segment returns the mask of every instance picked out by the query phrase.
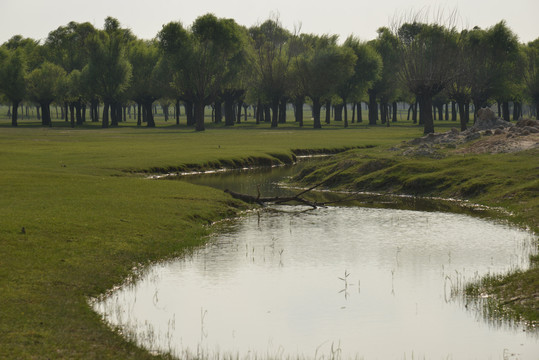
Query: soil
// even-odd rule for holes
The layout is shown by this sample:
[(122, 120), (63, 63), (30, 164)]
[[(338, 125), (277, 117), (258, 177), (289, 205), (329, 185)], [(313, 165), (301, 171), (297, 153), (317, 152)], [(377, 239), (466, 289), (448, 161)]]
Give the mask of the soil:
[(454, 149), (449, 152), (460, 154), (505, 153), (523, 151), (539, 147), (539, 120), (521, 119), (515, 124), (497, 118), (489, 108), (479, 110), (477, 122), (466, 131), (460, 131), (454, 127), (449, 132), (429, 134), (423, 137), (412, 140), (404, 144), (399, 148), (393, 148), (392, 150), (402, 150), (402, 156), (422, 156), (439, 157), (443, 156), (437, 151), (443, 148)]

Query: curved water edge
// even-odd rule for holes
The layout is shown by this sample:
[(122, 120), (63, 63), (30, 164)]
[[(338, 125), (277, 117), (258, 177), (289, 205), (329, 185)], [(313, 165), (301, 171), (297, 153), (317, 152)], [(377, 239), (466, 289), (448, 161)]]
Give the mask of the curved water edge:
[(413, 354), (420, 358), (502, 358), (509, 353), (518, 354), (518, 359), (534, 359), (539, 350), (538, 334), (514, 322), (493, 320), (476, 309), (479, 305), (459, 292), (466, 282), (475, 280), (487, 274), (496, 274), (527, 266), (529, 254), (535, 251), (533, 234), (504, 225), (463, 215), (399, 210), (332, 207), (308, 211), (303, 207), (277, 207), (251, 214), (238, 221), (230, 222), (204, 246), (187, 257), (151, 266), (139, 281), (125, 286), (93, 305), (109, 324), (120, 329), (124, 335), (151, 350), (170, 353), (181, 358), (218, 358), (227, 357), (250, 358), (321, 358), (410, 358)]
[[(272, 207), (228, 223), (206, 246), (183, 258), (148, 267), (138, 280), (125, 285), (99, 300), (92, 301), (92, 305), (111, 326), (150, 351), (170, 353), (180, 358), (351, 358), (355, 357), (376, 358), (504, 358), (534, 358), (529, 355), (539, 353), (538, 333), (511, 320), (489, 314), (481, 303), (464, 297), (461, 290), (466, 282), (474, 281), (485, 275), (527, 268), (529, 255), (536, 252), (535, 234), (501, 224), (461, 215), (436, 212), (426, 213), (408, 210), (331, 207), (308, 211), (303, 207), (290, 208)], [(234, 187), (237, 191), (254, 194), (254, 188), (271, 189), (285, 176), (290, 176), (289, 168), (274, 168), (268, 173), (239, 171), (199, 177), (189, 176), (180, 179), (222, 188)], [(448, 205), (423, 205), (443, 202), (407, 197), (363, 194), (362, 205), (387, 207), (445, 209)], [(278, 329), (277, 335), (258, 332), (259, 328), (274, 328), (271, 318), (285, 319), (302, 329), (291, 333)], [(425, 230), (432, 235), (421, 243), (419, 236), (409, 234), (414, 227)], [(384, 235), (375, 235), (369, 242), (366, 230), (370, 228), (391, 230)], [(312, 323), (293, 323), (307, 309)], [(470, 230), (469, 221), (486, 225), (490, 230)], [(225, 326), (246, 317), (250, 322), (246, 330), (239, 325)], [(209, 284), (220, 284), (216, 293), (201, 294), (196, 291), (209, 291)], [(435, 234), (430, 232), (442, 222), (451, 227)], [(307, 344), (296, 337), (307, 332), (314, 340)], [(342, 244), (343, 232), (350, 232), (351, 245)], [(310, 333), (319, 328), (326, 335), (316, 338)], [(435, 293), (423, 293), (425, 277), (428, 289), (436, 289)], [(423, 338), (436, 345), (436, 350), (418, 340)], [(230, 304), (221, 316), (215, 308)], [(341, 259), (334, 269), (329, 266), (333, 258)], [(321, 192), (326, 201), (337, 195)], [(388, 318), (399, 318), (401, 323), (387, 323)], [(404, 199), (405, 205), (396, 205), (395, 198)], [(247, 290), (236, 287), (239, 283), (248, 283)], [(472, 213), (477, 214), (476, 206), (468, 206)], [(319, 259), (315, 265), (309, 263), (309, 258)], [(491, 209), (478, 208), (481, 215)], [(317, 308), (318, 298), (326, 305)], [(318, 233), (323, 233), (322, 239), (314, 240)], [(256, 299), (248, 299), (251, 293), (257, 294)], [(306, 227), (306, 234), (301, 235), (299, 230)], [(231, 269), (217, 266), (233, 264)], [(252, 314), (257, 311), (263, 315), (258, 318)], [(350, 257), (360, 259), (359, 263), (352, 262)], [(387, 354), (388, 343), (394, 351)], [(401, 234), (408, 234), (404, 239), (397, 240)], [(313, 224), (323, 225), (314, 231)], [(373, 249), (374, 244), (387, 246)], [(166, 308), (175, 310), (164, 315)], [(338, 302), (330, 306), (330, 298)], [(373, 304), (387, 306), (376, 309)], [(320, 313), (323, 320), (314, 320)], [(445, 242), (440, 240), (453, 233)], [(293, 188), (278, 191), (298, 191)], [(360, 340), (361, 348), (354, 346)]]

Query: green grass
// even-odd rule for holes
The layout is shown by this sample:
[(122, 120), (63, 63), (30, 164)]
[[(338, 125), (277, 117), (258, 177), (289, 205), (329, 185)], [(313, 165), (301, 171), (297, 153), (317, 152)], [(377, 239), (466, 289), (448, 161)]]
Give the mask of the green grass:
[[(539, 148), (518, 153), (467, 155), (457, 154), (446, 151), (444, 157), (434, 159), (430, 157), (407, 157), (395, 155), (395, 151), (382, 146), (369, 151), (351, 150), (335, 156), (324, 164), (304, 169), (296, 181), (302, 184), (318, 183), (324, 179), (331, 178), (326, 184), (333, 189), (377, 192), (387, 194), (409, 194), (424, 197), (437, 197), (468, 200), (472, 203), (503, 209), (507, 211), (488, 211), (486, 215), (509, 221), (520, 226), (530, 228), (537, 233), (539, 228)], [(531, 268), (527, 271), (518, 271), (504, 276), (488, 277), (477, 283), (468, 285), (467, 293), (471, 295), (487, 293), (493, 296), (493, 303), (488, 305), (499, 314), (510, 314), (517, 318), (537, 323), (539, 319), (539, 265), (538, 256), (531, 258)], [(450, 205), (442, 204), (437, 209), (456, 210)]]
[(103, 129), (92, 123), (71, 130), (63, 121), (54, 121), (53, 128), (42, 128), (37, 121), (23, 120), (18, 128), (12, 128), (5, 117), (0, 123), (0, 300), (0, 358), (13, 359), (65, 358), (70, 359), (144, 359), (152, 356), (128, 342), (105, 326), (87, 304), (88, 297), (99, 295), (125, 279), (137, 265), (177, 255), (202, 242), (211, 229), (207, 224), (235, 214), (245, 207), (222, 192), (178, 181), (154, 181), (146, 179), (143, 172), (223, 166), (231, 166), (289, 161), (293, 158), (292, 149), (322, 151), (367, 146), (386, 145), (420, 135), (420, 128), (406, 124), (390, 128), (358, 126), (345, 130), (335, 125), (319, 131), (288, 124), (272, 130), (266, 123), (258, 127), (252, 124), (230, 128), (209, 125), (208, 132), (197, 133), (189, 128), (167, 124), (160, 120), (156, 129), (138, 128), (129, 122), (117, 128)]
[[(145, 172), (181, 170), (287, 162), (293, 159), (293, 150), (315, 152), (353, 149), (335, 158), (334, 163), (310, 175), (311, 181), (353, 164), (334, 185), (351, 184), (353, 188), (415, 193), (425, 195), (455, 196), (460, 185), (476, 200), (487, 204), (505, 206), (517, 213), (521, 221), (536, 226), (538, 203), (529, 199), (537, 192), (537, 172), (533, 165), (538, 153), (515, 155), (463, 157), (457, 156), (441, 160), (407, 159), (392, 155), (388, 148), (405, 140), (422, 135), (422, 128), (405, 121), (394, 123), (390, 128), (353, 123), (348, 130), (335, 122), (321, 130), (313, 130), (309, 119), (301, 129), (291, 120), (272, 130), (268, 124), (255, 125), (253, 120), (230, 128), (208, 123), (208, 131), (198, 133), (185, 126), (185, 119), (177, 126), (158, 117), (156, 128), (137, 127), (133, 119), (115, 128), (101, 129), (99, 124), (88, 123), (72, 130), (65, 121), (53, 119), (53, 128), (42, 128), (36, 119), (20, 120), (18, 128), (12, 128), (4, 110), (0, 109), (0, 308), (0, 358), (15, 359), (63, 358), (68, 359), (142, 359), (154, 357), (110, 330), (87, 305), (87, 297), (96, 296), (120, 283), (133, 272), (133, 267), (177, 255), (202, 242), (211, 229), (211, 222), (236, 214), (245, 206), (222, 192), (178, 181), (153, 181), (145, 178)], [(436, 122), (437, 129), (450, 128), (454, 122)], [(477, 176), (477, 160), (484, 168)], [(487, 184), (487, 192), (481, 192), (479, 184)]]

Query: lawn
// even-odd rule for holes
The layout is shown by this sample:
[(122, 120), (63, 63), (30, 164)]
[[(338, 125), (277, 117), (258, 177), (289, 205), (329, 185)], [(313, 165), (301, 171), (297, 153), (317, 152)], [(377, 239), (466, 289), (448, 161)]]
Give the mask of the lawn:
[[(335, 122), (321, 130), (313, 130), (309, 119), (301, 129), (292, 120), (273, 129), (267, 124), (254, 125), (253, 120), (231, 127), (208, 124), (206, 132), (196, 132), (186, 126), (183, 117), (179, 126), (158, 117), (156, 128), (137, 127), (133, 119), (115, 128), (101, 129), (99, 125), (89, 123), (73, 129), (65, 121), (53, 119), (53, 127), (42, 128), (36, 119), (21, 119), (16, 129), (4, 115), (0, 120), (0, 281), (0, 358), (14, 359), (25, 358), (142, 359), (155, 357), (131, 344), (105, 326), (87, 304), (88, 297), (96, 296), (121, 283), (138, 267), (149, 262), (175, 256), (203, 242), (217, 220), (235, 215), (247, 206), (219, 191), (178, 181), (147, 180), (147, 173), (207, 168), (279, 163), (293, 161), (294, 151), (323, 152), (350, 149), (342, 158), (362, 159), (366, 156), (379, 157), (395, 144), (422, 135), (422, 128), (405, 121), (394, 122), (390, 128), (354, 123), (347, 129)], [(396, 168), (394, 177), (411, 189), (429, 183), (431, 195), (436, 193), (436, 178), (443, 175), (449, 187), (465, 171), (466, 177), (474, 169), (473, 163), (460, 170), (463, 164), (457, 158), (444, 160), (405, 161), (406, 168)], [(529, 168), (521, 164), (524, 158), (507, 156), (490, 158), (485, 156), (481, 163), (494, 165), (494, 177), (500, 177), (503, 171), (512, 171), (511, 164), (527, 178)], [(510, 200), (482, 194), (477, 201), (511, 206)], [(515, 195), (524, 204), (529, 196), (524, 184), (522, 194), (515, 185)], [(367, 185), (368, 177), (351, 179), (349, 183)], [(455, 122), (436, 122), (437, 129), (452, 127)], [(502, 182), (491, 184), (497, 195)], [(410, 168), (426, 173), (424, 180)], [(429, 178), (429, 168), (435, 169), (435, 179)], [(534, 161), (535, 155), (527, 155), (526, 161)], [(441, 195), (451, 195), (447, 186)], [(525, 208), (516, 206), (515, 212)], [(445, 168), (456, 168), (454, 173)]]
[(357, 125), (345, 130), (339, 123), (318, 131), (307, 127), (300, 129), (292, 123), (272, 129), (266, 124), (256, 126), (251, 123), (231, 128), (209, 125), (207, 131), (198, 133), (182, 125), (178, 126), (159, 120), (156, 129), (138, 128), (130, 121), (117, 128), (103, 129), (93, 123), (72, 130), (64, 121), (54, 120), (53, 128), (42, 128), (37, 120), (21, 120), (17, 128), (10, 127), (8, 118), (0, 119), (0, 189), (0, 358), (57, 358), (140, 359), (153, 357), (106, 328), (87, 305), (88, 296), (96, 296), (121, 283), (139, 265), (180, 254), (190, 247), (201, 243), (210, 231), (212, 222), (236, 214), (245, 206), (222, 192), (178, 181), (156, 181), (146, 179), (146, 172), (210, 167), (276, 163), (292, 160), (292, 149), (324, 151), (358, 147), (386, 145), (420, 135), (423, 130), (408, 123), (388, 128)]

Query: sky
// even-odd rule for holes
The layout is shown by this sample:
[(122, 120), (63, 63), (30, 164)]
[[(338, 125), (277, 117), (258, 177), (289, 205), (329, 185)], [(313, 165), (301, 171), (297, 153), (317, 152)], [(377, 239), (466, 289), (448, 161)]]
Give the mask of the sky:
[(283, 26), (291, 31), (299, 29), (301, 33), (328, 34), (337, 34), (342, 42), (350, 35), (354, 35), (365, 41), (376, 38), (376, 31), (379, 27), (392, 25), (419, 12), (430, 13), (429, 19), (437, 18), (431, 14), (442, 14), (441, 18), (448, 17), (452, 12), (457, 14), (454, 24), (458, 29), (478, 27), (489, 28), (503, 19), (518, 37), (520, 42), (526, 43), (539, 38), (539, 1), (535, 0), (394, 0), (312, 0), (308, 1), (292, 0), (188, 0), (0, 0), (0, 9), (2, 16), (0, 23), (0, 44), (17, 35), (43, 41), (51, 31), (72, 21), (92, 23), (96, 27), (102, 29), (105, 17), (110, 16), (117, 18), (123, 27), (130, 28), (135, 35), (142, 39), (153, 39), (164, 24), (174, 21), (181, 21), (184, 26), (188, 26), (199, 16), (213, 12), (217, 17), (232, 18), (238, 23), (248, 27), (259, 24), (270, 18), (278, 18)]

